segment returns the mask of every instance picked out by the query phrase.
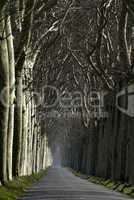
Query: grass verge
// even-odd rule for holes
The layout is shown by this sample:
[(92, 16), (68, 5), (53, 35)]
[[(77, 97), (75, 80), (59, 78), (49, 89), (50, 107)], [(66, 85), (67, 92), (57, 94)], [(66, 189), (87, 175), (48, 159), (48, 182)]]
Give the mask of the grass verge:
[(0, 186), (0, 200), (14, 200), (18, 197), (22, 195), (25, 191), (27, 189), (33, 184), (37, 182), (47, 174), (47, 170), (43, 170), (38, 173), (35, 173), (29, 176), (20, 177), (16, 178), (12, 181), (10, 181), (3, 186)]
[(79, 172), (77, 172), (71, 169), (72, 173), (76, 176), (80, 177), (80, 178), (88, 180), (90, 182), (97, 184), (102, 185), (109, 189), (113, 190), (117, 192), (119, 192), (126, 195), (131, 196), (129, 197), (134, 198), (134, 186), (132, 185), (130, 185), (126, 183), (124, 183), (113, 181), (109, 179), (110, 180), (106, 180), (104, 179), (99, 177), (91, 176), (86, 175)]

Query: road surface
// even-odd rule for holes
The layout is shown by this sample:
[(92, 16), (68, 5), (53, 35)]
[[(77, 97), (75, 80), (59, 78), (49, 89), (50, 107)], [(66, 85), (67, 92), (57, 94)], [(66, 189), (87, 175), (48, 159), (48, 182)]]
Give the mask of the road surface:
[(130, 198), (126, 196), (107, 189), (107, 188), (88, 182), (88, 181), (75, 176), (71, 172), (64, 168), (51, 168), (48, 173), (46, 177), (39, 182), (38, 184), (34, 185), (31, 189), (27, 190), (23, 197), (17, 198), (17, 200), (130, 200)]

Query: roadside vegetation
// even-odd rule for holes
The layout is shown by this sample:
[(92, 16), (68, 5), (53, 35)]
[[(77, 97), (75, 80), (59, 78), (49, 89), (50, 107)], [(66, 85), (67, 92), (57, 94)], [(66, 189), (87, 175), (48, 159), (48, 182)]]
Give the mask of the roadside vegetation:
[(75, 176), (77, 176), (83, 179), (85, 179), (89, 181), (90, 182), (97, 184), (102, 185), (107, 188), (115, 191), (118, 192), (122, 193), (131, 197), (134, 198), (134, 185), (131, 185), (127, 183), (122, 183), (118, 181), (114, 181), (109, 179), (109, 180), (104, 179), (100, 177), (91, 176), (89, 175), (90, 176), (80, 173), (81, 172), (77, 172), (71, 169), (71, 170)]
[(3, 186), (0, 187), (0, 200), (14, 200), (18, 197), (22, 195), (25, 191), (27, 189), (32, 186), (32, 185), (36, 183), (47, 174), (47, 170), (43, 170), (38, 173), (35, 173), (29, 176), (18, 177), (16, 178), (12, 181), (10, 181)]

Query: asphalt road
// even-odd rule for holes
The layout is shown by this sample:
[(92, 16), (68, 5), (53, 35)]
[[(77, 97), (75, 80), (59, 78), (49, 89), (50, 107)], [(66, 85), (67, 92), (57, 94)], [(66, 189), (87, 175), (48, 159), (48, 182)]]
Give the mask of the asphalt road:
[(130, 198), (126, 196), (116, 192), (109, 190), (102, 186), (96, 185), (78, 177), (74, 176), (71, 172), (66, 169), (62, 168), (51, 168), (48, 173), (46, 177), (39, 182), (38, 184), (34, 185), (31, 189), (27, 190), (23, 197), (16, 199), (19, 200), (130, 200)]

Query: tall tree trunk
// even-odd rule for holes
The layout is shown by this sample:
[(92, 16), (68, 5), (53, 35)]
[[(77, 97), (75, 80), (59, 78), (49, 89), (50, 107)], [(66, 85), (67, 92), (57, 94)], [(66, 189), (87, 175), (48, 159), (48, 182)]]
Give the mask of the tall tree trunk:
[(3, 15), (1, 13), (0, 16), (0, 34), (1, 38), (0, 43), (0, 93), (1, 97), (0, 102), (0, 179), (2, 183), (6, 182), (7, 180), (7, 138), (8, 124), (9, 106), (9, 67), (8, 54), (7, 41), (5, 31), (5, 19)]
[(28, 119), (28, 114), (26, 105), (25, 96), (24, 94), (23, 97), (23, 115), (22, 119), (23, 117), (22, 122), (22, 138), (21, 153), (21, 161), (20, 159), (21, 174), (22, 176), (27, 175), (26, 169), (27, 165), (27, 154), (26, 156), (27, 148), (27, 135)]
[(15, 176), (19, 176), (20, 172), (20, 167), (21, 151), (22, 134), (22, 107), (23, 101), (22, 94), (23, 96), (22, 85), (22, 73), (20, 72), (18, 72), (16, 78), (16, 99), (15, 116), (15, 128), (14, 145), (14, 174)]
[[(28, 117), (28, 147), (27, 151), (28, 163), (28, 172), (29, 176), (32, 172), (31, 167), (31, 162), (32, 164), (31, 159), (31, 144), (32, 140), (31, 142), (32, 139), (31, 134), (32, 136), (31, 129), (32, 124), (31, 121), (31, 109), (32, 103), (31, 105), (31, 101), (30, 99), (28, 106), (28, 114), (29, 112)], [(31, 98), (31, 96), (29, 93), (29, 98)]]
[(8, 133), (8, 139), (7, 152), (7, 165), (8, 179), (11, 180), (12, 180), (12, 160), (13, 142), (14, 124), (14, 108), (15, 90), (15, 67), (14, 54), (13, 39), (11, 27), (10, 16), (7, 21), (6, 30), (6, 35), (8, 35), (7, 42), (8, 47), (9, 63), (9, 70), (10, 76), (9, 74), (10, 88), (10, 99), (9, 116)]

